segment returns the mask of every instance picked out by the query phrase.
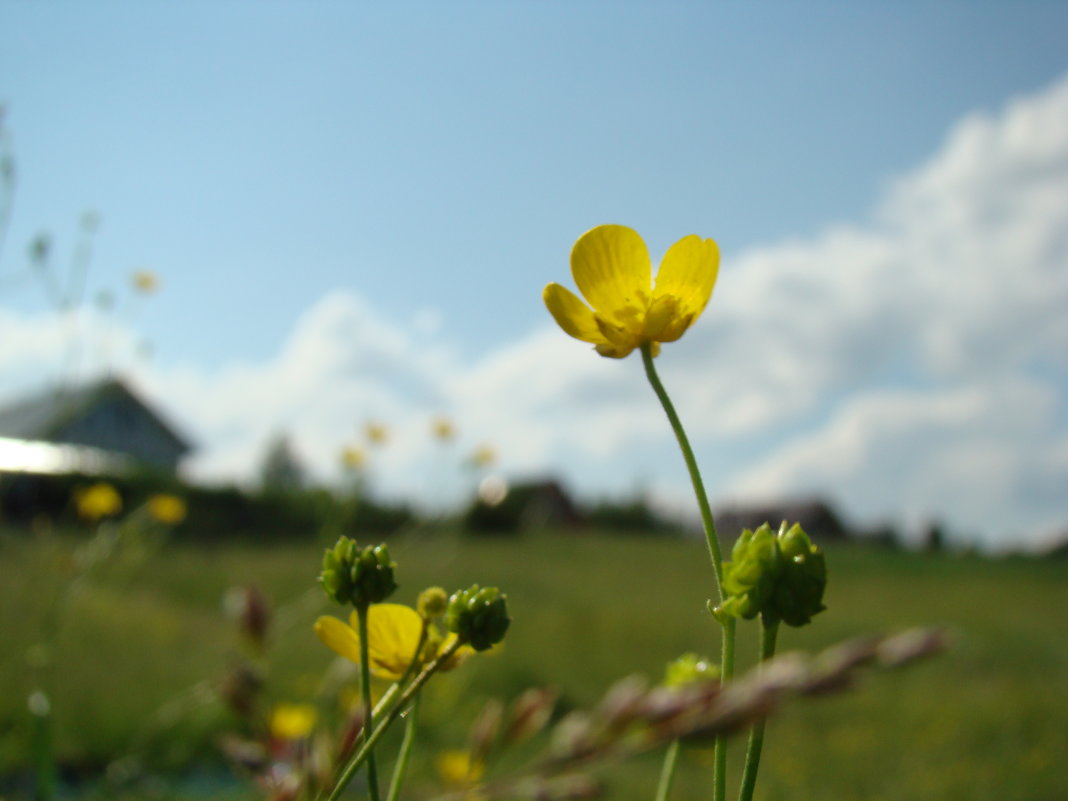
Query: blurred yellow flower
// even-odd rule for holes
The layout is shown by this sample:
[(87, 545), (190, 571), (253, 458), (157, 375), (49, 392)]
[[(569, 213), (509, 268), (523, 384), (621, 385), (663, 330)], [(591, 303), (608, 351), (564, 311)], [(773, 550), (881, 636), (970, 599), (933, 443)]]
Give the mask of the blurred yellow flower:
[(444, 416), (437, 417), (432, 420), (432, 432), (434, 437), (440, 441), (445, 442), (452, 440), (456, 434), (456, 430), (452, 421)]
[(495, 463), (497, 455), (494, 449), (490, 446), (486, 445), (482, 445), (474, 450), (469, 458), (470, 463), (477, 468), (481, 468), (488, 467)]
[[(415, 658), (423, 625), (423, 620), (413, 608), (399, 604), (372, 604), (368, 610), (368, 653), (371, 672), (376, 677), (395, 682), (403, 677), (411, 661)], [(357, 615), (353, 611), (348, 624), (333, 616), (321, 616), (314, 625), (315, 633), (324, 644), (336, 653), (359, 665), (360, 659)], [(432, 628), (421, 657), (422, 662), (432, 660), (455, 640), (455, 634), (443, 638)], [(462, 646), (452, 661), (441, 669), (451, 669), (472, 650)]]
[(314, 706), (309, 704), (278, 704), (272, 711), (270, 721), (270, 733), (273, 738), (280, 740), (292, 741), (304, 739), (312, 732), (316, 719), (316, 710)]
[(470, 751), (458, 749), (440, 751), (435, 759), (435, 767), (440, 778), (447, 785), (454, 787), (465, 787), (476, 783), (481, 780), (485, 772), (484, 762), (472, 758)]
[(381, 445), (386, 443), (389, 438), (389, 433), (388, 429), (384, 424), (377, 422), (368, 422), (365, 427), (365, 434), (369, 442), (375, 445)]
[(589, 305), (563, 286), (550, 282), (543, 291), (543, 301), (560, 327), (572, 337), (594, 344), (599, 355), (622, 359), (643, 344), (651, 344), (654, 357), (658, 352), (660, 343), (678, 340), (703, 311), (709, 300), (718, 275), (719, 257), (718, 245), (712, 240), (689, 235), (672, 245), (664, 256), (654, 285), (652, 279), (650, 258), (644, 241), (633, 229), (619, 225), (602, 225), (582, 234), (571, 251), (571, 271), (577, 286)]
[(122, 498), (118, 492), (111, 484), (104, 482), (98, 482), (88, 487), (75, 490), (75, 503), (79, 516), (88, 521), (95, 522), (103, 518), (115, 516), (121, 513), (123, 505)]
[(168, 525), (177, 525), (185, 519), (187, 512), (187, 507), (185, 501), (179, 497), (172, 494), (160, 493), (152, 496), (148, 502), (148, 510), (152, 517), (159, 522)]
[(366, 465), (367, 459), (366, 453), (362, 448), (355, 446), (350, 446), (343, 449), (341, 456), (342, 465), (345, 469), (355, 471), (362, 469)]
[(159, 280), (157, 275), (153, 271), (147, 270), (138, 270), (133, 273), (131, 277), (131, 282), (135, 290), (142, 293), (149, 294), (155, 292), (159, 286)]

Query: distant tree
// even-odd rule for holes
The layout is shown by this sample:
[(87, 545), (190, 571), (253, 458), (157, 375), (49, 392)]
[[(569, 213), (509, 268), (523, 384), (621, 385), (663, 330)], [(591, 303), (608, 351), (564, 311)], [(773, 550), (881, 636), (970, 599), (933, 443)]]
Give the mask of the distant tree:
[(932, 521), (927, 526), (924, 532), (922, 541), (923, 549), (929, 552), (942, 552), (946, 546), (946, 535), (943, 525), (937, 521)]
[(305, 469), (292, 447), (288, 435), (278, 434), (271, 441), (266, 451), (261, 471), (261, 486), (264, 491), (283, 492), (290, 492), (303, 489), (306, 482)]

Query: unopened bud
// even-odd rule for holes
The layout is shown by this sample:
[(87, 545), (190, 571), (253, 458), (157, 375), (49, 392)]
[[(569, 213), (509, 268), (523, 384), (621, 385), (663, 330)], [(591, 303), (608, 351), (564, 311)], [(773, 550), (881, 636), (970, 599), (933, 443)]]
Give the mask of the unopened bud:
[(712, 681), (718, 679), (720, 675), (719, 667), (713, 662), (694, 653), (690, 652), (682, 655), (668, 664), (665, 671), (664, 685), (668, 687), (679, 687), (702, 681)]
[(418, 613), (426, 620), (433, 620), (441, 617), (445, 614), (448, 603), (448, 595), (444, 589), (435, 586), (423, 590), (418, 597), (416, 607)]
[(826, 570), (823, 554), (811, 541), (798, 523), (788, 528), (784, 521), (777, 536), (766, 523), (754, 531), (744, 530), (733, 548), (731, 561), (724, 563), (724, 590), (727, 597), (714, 611), (717, 618), (736, 617), (750, 619), (760, 614), (768, 625), (775, 625), (781, 620), (792, 626), (800, 626), (809, 622), (811, 617), (824, 609), (822, 599), (826, 581)]
[(506, 596), (495, 587), (480, 588), (476, 583), (466, 590), (458, 591), (450, 597), (445, 616), (445, 625), (448, 630), (457, 634), (461, 641), (469, 645), (477, 651), (485, 650), (502, 640), (510, 624), (506, 603)]
[(383, 544), (361, 548), (350, 538), (341, 536), (333, 548), (325, 551), (322, 571), (319, 579), (328, 597), (342, 605), (351, 604), (358, 608), (382, 602), (398, 588), (393, 576), (396, 565), (390, 558), (387, 546)]

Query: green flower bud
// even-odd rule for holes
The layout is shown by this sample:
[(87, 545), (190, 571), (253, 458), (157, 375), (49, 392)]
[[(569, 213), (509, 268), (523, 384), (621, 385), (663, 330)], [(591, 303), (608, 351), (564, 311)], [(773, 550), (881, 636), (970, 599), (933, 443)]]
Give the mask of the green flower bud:
[(357, 607), (365, 607), (382, 601), (389, 597), (397, 588), (394, 578), (395, 563), (390, 558), (387, 546), (383, 544), (361, 548), (350, 538), (341, 536), (333, 548), (324, 553), (323, 566), (319, 579), (328, 597), (342, 605), (350, 603)]
[(701, 681), (711, 681), (719, 678), (720, 670), (715, 663), (690, 651), (667, 664), (663, 684), (667, 687), (679, 687)]
[(822, 599), (826, 583), (826, 569), (824, 555), (810, 540), (799, 524), (795, 524), (787, 531), (784, 522), (778, 537), (780, 548), (785, 559), (782, 578), (777, 589), (777, 610), (779, 615), (788, 625), (800, 626), (810, 622), (812, 616), (825, 609)]
[(787, 529), (785, 521), (776, 536), (766, 523), (754, 531), (744, 530), (732, 550), (732, 560), (724, 563), (724, 590), (727, 597), (713, 612), (720, 621), (727, 617), (752, 618), (761, 613), (767, 625), (774, 625), (781, 620), (792, 626), (800, 626), (809, 622), (812, 616), (825, 608), (822, 601), (826, 580), (824, 556), (797, 523)]
[(458, 591), (450, 597), (445, 615), (445, 625), (448, 630), (455, 633), (459, 638), (477, 651), (485, 650), (502, 640), (510, 624), (510, 619), (507, 613), (506, 598), (496, 587), (481, 588), (476, 584), (465, 590)]
[(448, 595), (444, 589), (435, 586), (423, 590), (418, 597), (416, 605), (417, 612), (425, 619), (432, 620), (439, 618), (444, 615), (448, 604)]

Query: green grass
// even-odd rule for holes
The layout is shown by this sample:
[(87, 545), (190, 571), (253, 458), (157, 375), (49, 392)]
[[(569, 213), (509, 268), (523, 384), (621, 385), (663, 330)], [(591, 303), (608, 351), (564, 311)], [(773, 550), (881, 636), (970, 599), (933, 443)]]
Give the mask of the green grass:
[[(809, 627), (780, 633), (780, 650), (818, 648), (847, 637), (917, 625), (945, 625), (955, 633), (951, 651), (904, 672), (866, 675), (857, 691), (838, 698), (799, 702), (771, 720), (756, 797), (816, 799), (984, 799), (1041, 801), (1068, 798), (1068, 773), (1058, 761), (1068, 750), (1068, 652), (1063, 611), (1068, 600), (1068, 563), (926, 555), (843, 546), (829, 549), (828, 610)], [(270, 656), (271, 692), (281, 700), (306, 696), (332, 660), (309, 628), (317, 614), (336, 612), (310, 588), (318, 571), (321, 545), (171, 545), (139, 564), (108, 566), (69, 594), (60, 614), (49, 623), (52, 599), (64, 591), (73, 541), (0, 535), (0, 775), (26, 768), (30, 755), (26, 696), (37, 684), (52, 688), (58, 754), (66, 764), (102, 766), (127, 752), (141, 755), (156, 769), (204, 764), (228, 715), (212, 699), (212, 684), (238, 656), (238, 642), (220, 604), (228, 587), (253, 582), (269, 593), (279, 613)], [(467, 724), (486, 696), (511, 696), (533, 683), (558, 686), (565, 706), (591, 705), (610, 682), (636, 671), (658, 678), (665, 662), (690, 649), (716, 656), (719, 637), (703, 606), (715, 592), (704, 548), (698, 541), (546, 533), (513, 540), (411, 537), (390, 541), (401, 585), (396, 600), (410, 604), (426, 585), (439, 584), (450, 590), (474, 582), (497, 584), (507, 592), (514, 623), (501, 653), (476, 659), (438, 682), (426, 703), (424, 767), (434, 748), (463, 746)], [(612, 798), (650, 799), (660, 761), (652, 757), (610, 771)], [(708, 798), (708, 755), (686, 752), (674, 798)], [(743, 666), (755, 651), (756, 626), (739, 626)], [(54, 641), (49, 667), (41, 644)]]

